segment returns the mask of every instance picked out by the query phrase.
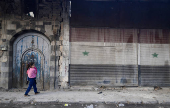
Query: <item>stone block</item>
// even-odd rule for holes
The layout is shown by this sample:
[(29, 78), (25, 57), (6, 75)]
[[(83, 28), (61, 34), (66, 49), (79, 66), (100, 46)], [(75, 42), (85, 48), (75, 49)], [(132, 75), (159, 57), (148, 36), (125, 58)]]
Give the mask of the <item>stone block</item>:
[(55, 46), (53, 45), (51, 45), (51, 52), (55, 51), (55, 48), (54, 50)]
[(57, 35), (56, 37), (56, 41), (59, 41), (60, 36)]
[(30, 29), (35, 29), (35, 26), (31, 25), (33, 26), (30, 26)]
[(38, 21), (34, 24), (39, 25), (43, 25), (44, 24), (43, 21)]
[(65, 46), (69, 46), (69, 40), (65, 41), (67, 40), (63, 40), (63, 45)]
[(57, 56), (53, 55), (50, 57), (50, 61), (55, 61), (55, 57)]
[(43, 25), (52, 25), (52, 23), (50, 22), (43, 22)]
[(12, 35), (7, 35), (6, 39), (9, 40), (12, 38)]
[(9, 87), (8, 86), (8, 82), (9, 78), (1, 78), (1, 84), (3, 88), (8, 89)]
[(7, 56), (2, 56), (1, 58), (1, 62), (4, 62), (2, 63), (7, 62), (8, 58)]
[(53, 25), (45, 25), (45, 34), (48, 36), (53, 35), (52, 26)]
[(69, 46), (63, 46), (63, 50), (66, 52), (70, 51), (69, 50)]
[(58, 44), (56, 47), (56, 51), (60, 51), (60, 46)]
[(61, 45), (61, 41), (56, 41), (56, 45)]
[(60, 25), (60, 22), (59, 21), (55, 21), (55, 24), (53, 20), (52, 25)]
[(56, 51), (56, 56), (61, 56), (62, 55), (61, 51)]
[(52, 30), (56, 29), (56, 31), (59, 27), (59, 25), (52, 25)]
[(30, 29), (30, 26), (26, 26), (26, 29)]
[(13, 35), (17, 33), (16, 32), (15, 30), (7, 30), (7, 34), (9, 35)]
[(68, 77), (66, 76), (61, 76), (60, 79), (60, 81), (64, 82), (68, 82)]
[(55, 55), (55, 51), (51, 51), (50, 57), (51, 56)]
[(54, 46), (55, 45), (55, 41), (52, 41), (51, 44), (52, 45)]
[(11, 21), (7, 21), (7, 30), (16, 30), (16, 25), (11, 23)]
[(63, 41), (61, 40), (63, 40), (63, 35), (60, 35), (59, 40)]
[[(3, 56), (9, 56), (9, 55), (8, 51), (4, 51)], [(6, 57), (7, 59), (9, 58), (7, 57)], [(6, 46), (5, 44), (4, 46)]]
[(8, 68), (10, 67), (1, 67), (1, 72), (8, 72), (10, 70)]
[(61, 59), (59, 60), (60, 72), (63, 68), (62, 69), (63, 66), (63, 62), (64, 64), (63, 59)]
[[(40, 31), (40, 32), (45, 33), (46, 33), (46, 32), (42, 27)], [(49, 35), (47, 34), (46, 34), (47, 36)]]
[(22, 25), (26, 25), (26, 21), (21, 21), (20, 24)]
[(50, 66), (50, 76), (54, 76), (55, 68), (55, 66)]
[(42, 28), (36, 27), (35, 26), (35, 30), (40, 31), (41, 29)]
[(55, 66), (55, 61), (50, 61), (50, 66)]
[(8, 78), (9, 74), (8, 72), (2, 72), (2, 77), (4, 78)]
[(63, 46), (60, 46), (60, 50), (62, 53), (63, 49)]
[(50, 79), (50, 90), (53, 90), (54, 88), (54, 83), (55, 77), (51, 76)]
[(20, 23), (20, 21), (12, 21), (12, 24), (16, 25), (16, 29), (23, 27), (22, 26)]

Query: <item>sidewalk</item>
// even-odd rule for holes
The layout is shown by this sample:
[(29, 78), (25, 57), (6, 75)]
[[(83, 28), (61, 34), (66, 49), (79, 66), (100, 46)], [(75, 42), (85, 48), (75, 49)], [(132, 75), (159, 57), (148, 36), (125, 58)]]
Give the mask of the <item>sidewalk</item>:
[(164, 88), (160, 90), (154, 91), (154, 89), (152, 88), (127, 88), (129, 89), (117, 90), (108, 90), (104, 91), (104, 89), (101, 94), (97, 94), (101, 91), (100, 90), (88, 91), (82, 90), (78, 91), (74, 90), (58, 91), (40, 91), (41, 93), (37, 95), (34, 95), (33, 88), (30, 93), (29, 92), (30, 97), (24, 97), (24, 92), (0, 92), (0, 103), (6, 103), (23, 104), (38, 103), (42, 104), (51, 102), (58, 103), (62, 102), (63, 103), (99, 103), (103, 102), (108, 103), (125, 103), (132, 104), (130, 103), (141, 104), (157, 104), (155, 103), (162, 104), (160, 103), (166, 104), (170, 104), (170, 88)]

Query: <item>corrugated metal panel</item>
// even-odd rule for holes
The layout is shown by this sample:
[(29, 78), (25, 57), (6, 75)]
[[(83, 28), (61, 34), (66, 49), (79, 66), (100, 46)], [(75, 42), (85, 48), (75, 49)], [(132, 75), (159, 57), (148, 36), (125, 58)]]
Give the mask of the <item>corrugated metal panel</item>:
[[(137, 65), (137, 59), (136, 44), (134, 43), (111, 43), (93, 42), (95, 43), (89, 42), (72, 42), (70, 43), (71, 49), (71, 64), (113, 64), (118, 65), (116, 64), (125, 65)], [(85, 52), (89, 53), (86, 55), (84, 55), (84, 51)]]
[(136, 43), (137, 41), (137, 30), (135, 29), (112, 29), (96, 28), (71, 28), (71, 33), (70, 42), (109, 42), (114, 43), (112, 42), (117, 43)]
[(141, 68), (141, 85), (144, 86), (163, 86), (167, 87), (170, 86), (170, 66), (148, 66), (142, 65)]
[(169, 44), (170, 42), (169, 38), (170, 34), (169, 30), (167, 29), (141, 29), (140, 32), (140, 43), (153, 44)]
[(170, 84), (170, 66), (169, 64), (170, 60), (170, 56), (169, 37), (169, 31), (167, 30), (141, 30), (140, 37), (141, 44), (140, 45), (140, 56), (141, 60), (140, 61), (141, 85), (144, 86), (169, 86)]
[(89, 85), (93, 85), (124, 86), (137, 86), (138, 84), (138, 79), (137, 58), (137, 43), (135, 43), (137, 40), (137, 30), (133, 29), (110, 29), (88, 28), (72, 28), (71, 31), (70, 45), (71, 47), (71, 55), (70, 76), (70, 84), (73, 85), (83, 85), (81, 84)]
[(138, 72), (137, 66), (135, 65), (112, 65), (108, 64), (102, 65), (101, 64), (97, 65), (92, 64), (90, 65), (81, 65), (71, 64), (70, 67), (70, 73), (71, 71), (70, 78), (70, 84), (73, 85), (97, 85), (114, 86), (137, 86), (138, 84), (138, 78), (136, 73)]

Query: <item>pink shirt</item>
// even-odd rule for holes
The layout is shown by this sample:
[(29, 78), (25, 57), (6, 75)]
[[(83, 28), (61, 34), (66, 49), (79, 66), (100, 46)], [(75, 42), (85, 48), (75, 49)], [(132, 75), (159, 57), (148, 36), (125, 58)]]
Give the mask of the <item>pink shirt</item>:
[[(37, 74), (37, 69), (38, 68), (34, 67), (36, 71)], [(26, 73), (28, 74), (28, 69)]]
[(31, 78), (35, 78), (37, 74), (37, 69), (35, 68), (31, 68), (27, 70), (28, 77)]

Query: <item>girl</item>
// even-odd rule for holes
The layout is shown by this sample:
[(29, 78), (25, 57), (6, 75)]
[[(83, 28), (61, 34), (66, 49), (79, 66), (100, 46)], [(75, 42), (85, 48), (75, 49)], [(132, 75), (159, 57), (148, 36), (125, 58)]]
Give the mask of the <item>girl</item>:
[(36, 82), (35, 79), (37, 74), (37, 70), (36, 70), (33, 62), (31, 63), (27, 66), (27, 71), (29, 83), (29, 85), (24, 95), (25, 96), (31, 96), (29, 95), (28, 94), (32, 87), (33, 86), (35, 94), (37, 94), (41, 92), (37, 92)]
[[(30, 63), (28, 63), (27, 66), (27, 75), (30, 67)], [(36, 71), (36, 75), (37, 73), (37, 69), (34, 64), (33, 62), (32, 68), (33, 67), (34, 67)], [(29, 77), (27, 77), (27, 81), (26, 84), (28, 84), (29, 80), (28, 81)], [(36, 82), (36, 78), (35, 77), (35, 82)], [(38, 83), (36, 83), (36, 84), (37, 84)]]

